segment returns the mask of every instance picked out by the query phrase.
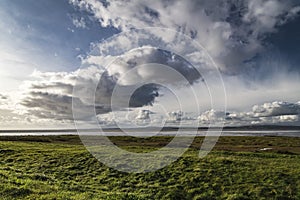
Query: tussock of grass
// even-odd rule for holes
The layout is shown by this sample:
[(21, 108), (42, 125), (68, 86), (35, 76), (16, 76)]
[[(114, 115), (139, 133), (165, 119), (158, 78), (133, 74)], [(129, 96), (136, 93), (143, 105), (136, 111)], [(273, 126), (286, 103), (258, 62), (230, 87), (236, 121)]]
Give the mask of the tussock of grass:
[[(0, 143), (0, 199), (140, 199), (300, 199), (300, 158), (299, 149), (300, 139), (296, 138), (238, 137), (225, 137), (220, 139), (213, 152), (202, 159), (198, 158), (198, 150), (203, 138), (197, 138), (190, 149), (180, 159), (163, 169), (153, 172), (143, 174), (130, 174), (118, 172), (103, 165), (90, 155), (75, 136), (62, 136), (31, 139), (27, 142), (25, 138), (11, 140), (5, 137)], [(128, 138), (116, 137), (111, 139), (123, 148), (138, 152), (152, 151), (171, 140), (167, 137), (156, 137), (137, 140)], [(272, 147), (271, 151), (263, 152), (258, 150), (265, 147)]]

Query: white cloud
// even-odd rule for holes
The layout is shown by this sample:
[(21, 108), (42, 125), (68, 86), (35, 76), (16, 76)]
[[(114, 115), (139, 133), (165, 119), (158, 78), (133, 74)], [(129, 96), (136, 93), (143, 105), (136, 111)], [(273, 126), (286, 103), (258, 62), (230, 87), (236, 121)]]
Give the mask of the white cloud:
[(83, 29), (87, 28), (87, 25), (85, 19), (82, 17), (78, 18), (73, 18), (72, 21), (73, 25), (77, 28), (82, 28)]
[[(107, 3), (103, 3), (93, 0), (70, 0), (71, 3), (81, 8), (92, 12), (99, 21), (103, 27), (111, 26), (124, 31), (130, 30), (132, 28), (157, 27), (161, 27), (173, 29), (188, 35), (204, 46), (217, 62), (220, 67), (227, 70), (236, 70), (243, 61), (248, 60), (258, 53), (263, 49), (263, 38), (267, 34), (275, 31), (279, 25), (283, 24), (294, 18), (299, 11), (299, 7), (289, 0), (285, 1), (275, 0), (233, 1), (206, 0), (202, 1), (162, 1), (152, 2), (144, 0), (140, 1), (131, 0), (129, 1), (115, 1)], [(154, 30), (152, 33), (159, 37), (170, 40), (173, 36), (160, 31)]]
[[(201, 113), (198, 117), (194, 117), (193, 113), (189, 113), (180, 111), (173, 111), (166, 114), (162, 112), (154, 113), (152, 111), (143, 109), (122, 111), (112, 113), (108, 113), (103, 115), (99, 115), (102, 124), (113, 125), (120, 124), (127, 127), (130, 127), (138, 125), (165, 126), (177, 126), (181, 125), (188, 126), (219, 126), (223, 124), (226, 126), (260, 125), (274, 124), (277, 125), (300, 125), (299, 117), (300, 113), (299, 108), (300, 103), (291, 103), (275, 101), (276, 102), (265, 103), (261, 105), (253, 105), (253, 111), (241, 112), (234, 111), (225, 113), (224, 111), (208, 110)], [(267, 115), (257, 115), (257, 107), (267, 108), (269, 111)], [(107, 120), (107, 124), (103, 122)], [(265, 110), (258, 112), (265, 112)]]
[(281, 115), (283, 116), (279, 116), (279, 122), (295, 122), (299, 121), (299, 115)]
[(262, 105), (257, 105), (253, 106), (253, 110), (252, 111), (255, 117), (265, 117), (274, 116), (291, 115), (295, 115), (300, 113), (300, 104), (295, 103), (291, 103), (279, 101), (274, 101), (276, 102), (269, 103), (265, 103)]
[(137, 120), (149, 120), (150, 118), (150, 114), (152, 114), (152, 112), (148, 110), (139, 110), (138, 115), (136, 117)]
[(288, 11), (292, 9), (287, 1), (287, 4), (277, 0), (253, 0), (248, 2), (248, 12), (245, 14), (243, 19), (245, 22), (252, 23), (253, 28), (257, 34), (269, 31), (273, 31), (273, 28), (275, 28), (275, 25), (279, 22), (278, 17)]
[(225, 115), (224, 111), (216, 111), (212, 110), (202, 113), (198, 118), (202, 124), (206, 124), (210, 122), (212, 123), (219, 122), (225, 122), (225, 125), (232, 125), (234, 126), (239, 125), (262, 124), (260, 125), (267, 124), (281, 124), (285, 125), (289, 124), (299, 125), (300, 106), (299, 102), (297, 103), (293, 103), (277, 101), (272, 102), (268, 102), (261, 105), (255, 105), (252, 107), (252, 111), (248, 112), (229, 112)]
[(174, 122), (172, 123), (179, 122), (181, 121), (184, 114), (182, 111), (175, 111), (168, 113), (169, 117), (167, 121), (170, 122)]
[(212, 109), (213, 110), (206, 111), (199, 116), (198, 119), (201, 123), (205, 123), (205, 124), (213, 122), (212, 123), (219, 121), (221, 122), (225, 120), (226, 115), (224, 111), (216, 111)]
[(192, 116), (190, 116), (186, 113), (182, 111), (178, 110), (176, 111), (174, 111), (167, 113), (168, 115), (166, 119), (165, 118), (166, 122), (166, 123), (170, 124), (174, 124), (178, 125), (179, 123), (182, 124), (191, 124), (189, 125), (193, 124), (193, 121), (195, 124), (195, 118)]

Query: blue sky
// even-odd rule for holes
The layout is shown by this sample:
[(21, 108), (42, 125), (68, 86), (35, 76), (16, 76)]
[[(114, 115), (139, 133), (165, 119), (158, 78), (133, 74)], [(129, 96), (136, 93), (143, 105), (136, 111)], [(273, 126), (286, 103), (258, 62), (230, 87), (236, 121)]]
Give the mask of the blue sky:
[[(178, 60), (177, 54), (194, 63), (194, 67), (208, 73), (212, 70), (209, 59), (199, 52), (173, 44), (180, 40), (166, 30), (158, 31), (154, 27), (166, 28), (188, 36), (203, 46), (218, 68), (224, 81), (226, 95), (228, 116), (230, 125), (247, 124), (263, 124), (268, 123), (299, 124), (300, 100), (300, 5), (298, 0), (258, 0), (238, 2), (224, 0), (184, 1), (115, 1), (108, 3), (91, 0), (2, 0), (0, 4), (0, 118), (0, 125), (9, 127), (18, 122), (20, 127), (51, 126), (73, 126), (72, 117), (72, 90), (80, 66), (87, 72), (79, 78), (90, 81), (105, 75), (104, 88), (98, 91), (100, 114), (96, 117), (104, 124), (114, 124), (124, 118), (123, 111), (129, 108), (120, 105), (117, 117), (113, 117), (107, 104), (111, 98), (112, 86), (119, 86), (127, 91), (135, 87), (133, 83), (152, 79), (163, 74), (154, 67), (148, 69), (144, 68), (133, 76), (126, 75), (126, 70), (131, 69), (134, 63), (143, 65), (147, 61), (169, 64), (172, 68), (185, 75), (190, 83), (195, 82), (192, 87), (200, 93), (196, 95), (203, 109), (200, 113), (193, 113), (194, 108), (188, 103), (189, 96), (186, 88), (174, 89), (188, 97), (183, 104), (184, 110), (180, 111), (171, 93), (154, 85), (141, 88), (135, 95), (142, 104), (133, 110), (133, 119), (148, 121), (151, 117), (156, 121), (168, 121), (189, 123), (199, 120), (204, 124), (211, 119), (218, 121), (225, 111), (222, 105), (223, 98), (215, 75), (209, 75), (206, 81), (211, 82), (210, 89), (217, 94), (215, 110), (210, 107), (209, 95), (203, 94), (200, 78), (191, 72), (186, 62)], [(162, 47), (168, 48), (173, 45), (174, 54), (155, 50), (147, 50), (141, 45), (136, 48), (140, 38), (145, 44), (154, 38), (158, 38)], [(105, 63), (122, 55), (123, 64), (115, 63), (110, 69), (104, 67)], [(175, 87), (173, 76), (165, 75), (165, 83)], [(152, 27), (145, 35), (149, 34), (146, 40), (138, 30), (146, 27)], [(84, 94), (79, 100), (88, 105)], [(115, 49), (116, 55), (112, 55), (111, 49)], [(164, 105), (166, 113), (160, 113)], [(87, 122), (90, 116), (84, 112)], [(116, 37), (111, 40), (106, 40), (112, 36)], [(131, 48), (135, 47), (134, 52), (130, 52)], [(118, 55), (119, 51), (125, 54)], [(124, 97), (122, 92), (120, 98)]]
[[(65, 0), (42, 0), (38, 1), (32, 0), (25, 1), (15, 0), (9, 1), (0, 1), (0, 15), (1, 19), (0, 26), (1, 30), (0, 43), (1, 52), (14, 55), (15, 59), (11, 58), (8, 63), (15, 65), (18, 60), (23, 62), (20, 71), (12, 68), (8, 70), (5, 77), (0, 75), (2, 79), (4, 78), (8, 81), (11, 79), (25, 79), (35, 69), (43, 71), (71, 71), (76, 69), (82, 64), (78, 56), (84, 55), (89, 51), (91, 42), (96, 42), (111, 36), (118, 31), (114, 28), (104, 28), (100, 26), (96, 19), (91, 16), (93, 15), (77, 9)], [(73, 19), (79, 19), (83, 16), (86, 27), (76, 27), (73, 23)], [(1, 88), (4, 89), (14, 89), (18, 85), (13, 84), (12, 88)], [(16, 77), (12, 77), (16, 73)]]

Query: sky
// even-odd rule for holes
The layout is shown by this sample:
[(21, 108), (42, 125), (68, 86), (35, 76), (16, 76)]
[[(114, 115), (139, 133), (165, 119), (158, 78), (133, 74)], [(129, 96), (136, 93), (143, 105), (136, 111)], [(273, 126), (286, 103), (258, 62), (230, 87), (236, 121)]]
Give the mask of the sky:
[(204, 126), (224, 124), (225, 126), (258, 125), (270, 124), (277, 125), (300, 125), (300, 37), (300, 3), (296, 0), (263, 0), (241, 1), (235, 0), (169, 1), (165, 0), (159, 1), (130, 0), (126, 1), (68, 0), (2, 0), (0, 4), (0, 129), (25, 129), (74, 128), (74, 123), (83, 127), (103, 126), (108, 127), (191, 126)]

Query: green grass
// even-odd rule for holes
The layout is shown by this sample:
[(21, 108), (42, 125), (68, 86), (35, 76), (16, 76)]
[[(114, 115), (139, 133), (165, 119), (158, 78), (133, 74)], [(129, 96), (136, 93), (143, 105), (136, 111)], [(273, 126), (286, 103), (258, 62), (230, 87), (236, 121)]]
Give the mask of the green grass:
[[(122, 173), (107, 167), (99, 162), (91, 155), (87, 151), (76, 136), (46, 136), (44, 137), (0, 137), (0, 199), (141, 199), (280, 199), (300, 199), (300, 138), (274, 137), (222, 137), (212, 152), (204, 158), (198, 158), (198, 150), (203, 139), (200, 137), (196, 138), (190, 149), (177, 161), (164, 168), (154, 172), (135, 174)], [(164, 145), (172, 139), (171, 137), (155, 137), (144, 139), (139, 139), (128, 137), (112, 137), (111, 140), (120, 147), (132, 151), (141, 152), (154, 150)], [(258, 151), (265, 147), (271, 147), (271, 151)]]

